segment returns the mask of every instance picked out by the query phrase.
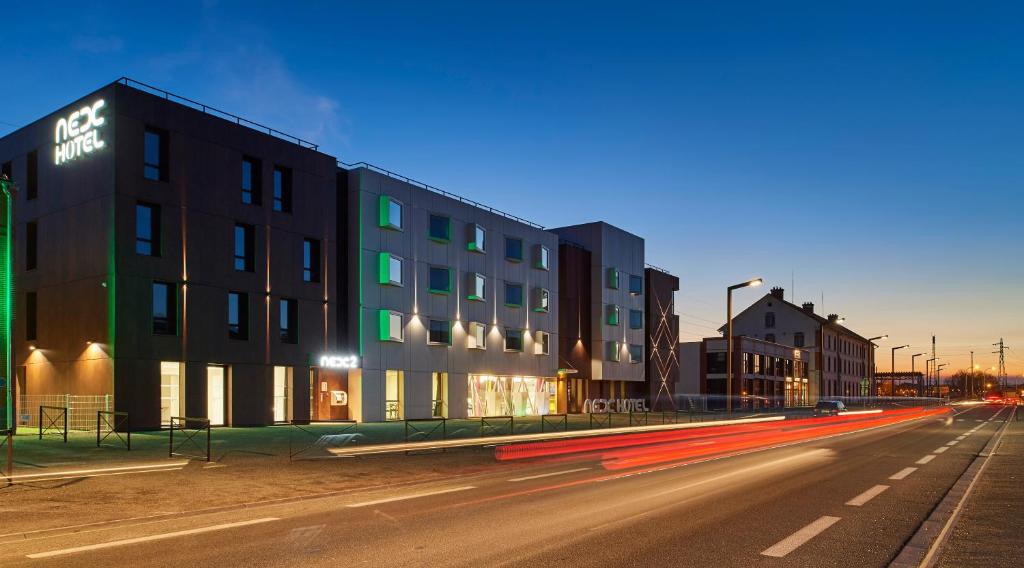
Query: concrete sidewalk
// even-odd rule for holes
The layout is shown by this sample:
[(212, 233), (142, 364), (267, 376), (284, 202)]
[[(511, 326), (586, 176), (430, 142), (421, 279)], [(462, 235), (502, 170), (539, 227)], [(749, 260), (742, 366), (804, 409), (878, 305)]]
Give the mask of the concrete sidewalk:
[(943, 549), (936, 565), (949, 568), (970, 566), (999, 567), (1024, 567), (1024, 412), (1024, 408), (1018, 407), (1015, 419), (1008, 427), (987, 468), (971, 492), (949, 539)]

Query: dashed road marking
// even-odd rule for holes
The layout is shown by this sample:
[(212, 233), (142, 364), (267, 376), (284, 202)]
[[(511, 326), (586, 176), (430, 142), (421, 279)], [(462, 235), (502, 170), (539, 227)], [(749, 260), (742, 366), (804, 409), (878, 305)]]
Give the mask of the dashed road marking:
[(944, 452), (950, 448), (944, 446), (933, 450), (934, 455), (935, 454), (940, 454)]
[(916, 462), (914, 463), (921, 465), (927, 464), (935, 458), (938, 457), (934, 454), (930, 454), (923, 457)]
[(357, 508), (406, 500), (468, 490), (475, 489), (475, 486), (463, 486), (453, 488), (443, 489), (427, 492), (406, 495), (386, 498), (370, 501), (345, 505), (349, 508)]
[(876, 485), (850, 500), (845, 505), (860, 507), (889, 488), (887, 485)]
[(779, 542), (760, 553), (765, 556), (776, 557), (783, 557), (830, 527), (840, 520), (840, 517), (827, 516), (823, 516)]
[(561, 471), (514, 478), (507, 480), (510, 482), (518, 482), (549, 477), (568, 474), (583, 471), (589, 470), (589, 467), (582, 467), (573, 469)]
[(953, 446), (958, 444), (960, 442), (957, 440), (952, 440), (945, 445), (949, 446)]
[(888, 478), (891, 480), (901, 480), (905, 478), (916, 471), (919, 468), (911, 467), (907, 467), (894, 474)]

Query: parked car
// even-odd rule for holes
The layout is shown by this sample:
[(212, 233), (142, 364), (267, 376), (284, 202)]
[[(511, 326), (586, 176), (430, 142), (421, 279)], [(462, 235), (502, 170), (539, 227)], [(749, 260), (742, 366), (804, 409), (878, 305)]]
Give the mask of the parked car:
[(815, 405), (813, 412), (815, 416), (833, 416), (845, 412), (847, 409), (842, 401), (822, 400)]

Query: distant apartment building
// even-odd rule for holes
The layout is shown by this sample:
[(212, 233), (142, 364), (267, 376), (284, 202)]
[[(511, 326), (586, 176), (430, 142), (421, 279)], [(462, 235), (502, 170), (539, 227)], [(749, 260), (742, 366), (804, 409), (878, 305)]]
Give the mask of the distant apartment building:
[[(738, 408), (751, 409), (801, 406), (811, 403), (809, 372), (810, 351), (746, 336), (734, 336), (733, 349), (733, 382), (731, 393), (738, 401)], [(708, 395), (708, 408), (724, 408), (727, 392), (727, 342), (725, 338), (706, 338), (701, 341), (680, 343), (683, 365), (680, 377), (680, 392)]]

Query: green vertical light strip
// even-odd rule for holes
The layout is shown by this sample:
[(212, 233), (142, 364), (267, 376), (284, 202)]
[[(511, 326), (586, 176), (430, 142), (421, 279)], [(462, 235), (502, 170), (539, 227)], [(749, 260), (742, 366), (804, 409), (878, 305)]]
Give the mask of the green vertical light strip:
[(13, 413), (13, 389), (12, 340), (11, 336), (13, 284), (12, 257), (12, 203), (10, 191), (10, 182), (6, 180), (0, 180), (0, 205), (3, 209), (3, 216), (4, 226), (0, 232), (0, 237), (4, 240), (0, 246), (0, 253), (3, 257), (0, 261), (0, 341), (2, 341), (2, 368), (4, 375), (4, 399), (3, 403), (4, 413), (0, 425), (5, 429), (10, 429), (14, 426)]

